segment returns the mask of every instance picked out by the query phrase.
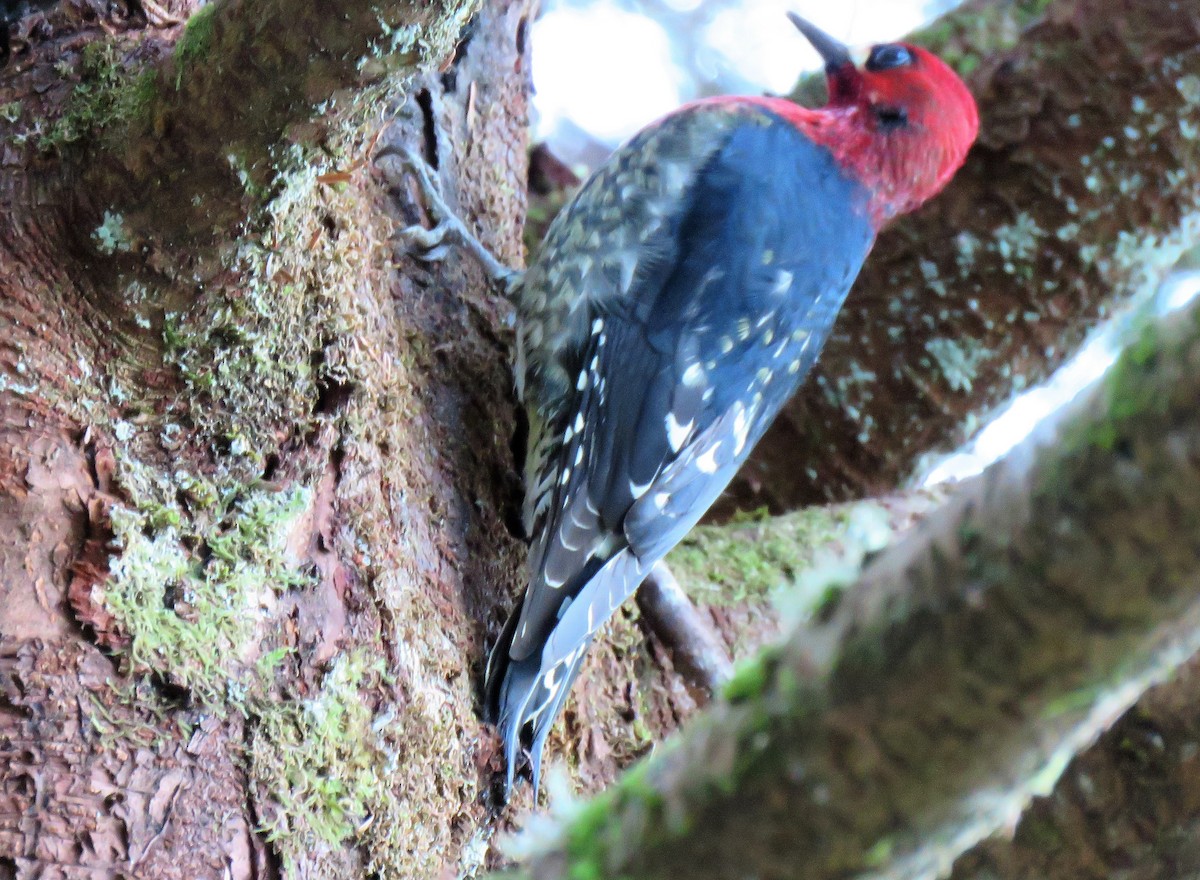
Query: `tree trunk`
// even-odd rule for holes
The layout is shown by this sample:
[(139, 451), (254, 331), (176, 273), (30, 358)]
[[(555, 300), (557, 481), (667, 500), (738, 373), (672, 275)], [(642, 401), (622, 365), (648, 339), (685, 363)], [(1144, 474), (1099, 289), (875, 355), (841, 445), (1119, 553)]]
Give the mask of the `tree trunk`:
[(421, 219), (410, 193), (370, 164), (374, 145), (400, 138), (422, 150), (452, 184), (451, 196), (503, 257), (519, 262), (527, 119), (526, 2), (496, 0), (462, 30), (474, 10), (464, 3), (372, 5), (226, 1), (195, 11), (187, 4), (65, 5), (23, 19), (0, 88), (4, 115), (0, 289), (0, 617), (4, 691), (0, 714), (0, 866), (19, 876), (363, 876), (427, 877), (473, 870), (486, 855), (489, 742), (474, 713), (474, 672), (524, 556), (503, 518), (520, 500), (508, 446), (513, 414), (503, 303), (487, 291), (475, 266), (452, 257), (436, 268), (413, 263), (391, 244), (394, 225)]
[[(0, 876), (465, 877), (498, 860), (490, 840), (517, 812), (492, 816), (487, 795), (500, 758), (476, 711), (476, 683), (525, 561), (516, 526), (520, 489), (509, 441), (515, 431), (506, 305), (469, 260), (453, 252), (439, 266), (414, 262), (396, 242), (396, 227), (426, 220), (415, 189), (391, 159), (372, 165), (376, 147), (398, 141), (418, 149), (437, 170), (449, 200), (503, 259), (519, 264), (525, 188), (529, 0), (394, 3), (221, 0), (196, 10), (193, 0), (76, 0), (21, 19), (0, 81), (0, 479)], [(1104, 237), (1148, 228), (1145, 214), (1110, 207), (1137, 204), (1162, 213), (1164, 233), (1179, 231), (1195, 196), (1196, 144), (1155, 121), (1193, 101), (1195, 18), (1174, 10), (1170, 36), (1158, 26), (1166, 1), (1127, 8), (1125, 25), (1098, 0), (1057, 0), (1052, 17), (1006, 58), (980, 66), (990, 132), (958, 194), (878, 246), (878, 282), (861, 285), (841, 336), (867, 335), (858, 369), (892, 376), (889, 403), (864, 399), (844, 341), (831, 343), (825, 375), (853, 377), (830, 401), (827, 381), (781, 430), (818, 429), (788, 456), (809, 455), (815, 475), (749, 475), (737, 500), (791, 507), (796, 501), (893, 487), (925, 446), (953, 436), (970, 410), (1003, 398), (1021, 373), (1038, 376), (1147, 262), (1135, 247), (1102, 265)], [(567, 760), (582, 788), (595, 791), (694, 712), (697, 703), (630, 610), (593, 652), (548, 757)], [(1045, 175), (1061, 126), (1076, 132), (1059, 98), (1083, 120), (1069, 149), (1086, 155), (1102, 148), (1102, 127), (1147, 125), (1112, 153), (1094, 194), (1070, 166)], [(1043, 229), (1080, 228), (1037, 262), (1036, 283), (1061, 277), (1064, 295), (1034, 301), (1028, 285), (1013, 292), (1002, 249), (1027, 256), (1022, 209)], [(906, 290), (928, 274), (932, 263), (947, 292), (931, 327), (914, 308), (894, 317), (868, 290)], [(1072, 41), (1086, 36), (1099, 83), (1050, 95), (1043, 85), (1079, 68)], [(981, 242), (965, 269), (955, 244), (903, 245), (918, 234), (940, 242), (948, 227)], [(951, 379), (945, 338), (985, 340)], [(1022, 334), (1006, 335), (1010, 308), (1038, 313)], [(1109, 191), (1134, 164), (1143, 170), (1136, 194)], [(1052, 355), (1031, 348), (1064, 332)], [(1059, 201), (1044, 217), (1038, 202), (1048, 190)]]

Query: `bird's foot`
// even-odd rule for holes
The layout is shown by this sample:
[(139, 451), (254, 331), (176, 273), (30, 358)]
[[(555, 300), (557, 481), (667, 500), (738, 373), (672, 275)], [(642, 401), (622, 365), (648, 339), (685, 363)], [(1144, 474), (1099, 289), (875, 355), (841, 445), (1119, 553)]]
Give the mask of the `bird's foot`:
[(639, 609), (650, 628), (670, 652), (674, 664), (692, 686), (711, 695), (719, 691), (732, 676), (732, 665), (724, 646), (717, 633), (691, 602), (665, 563), (659, 561), (636, 592)]
[(444, 200), (429, 165), (414, 150), (398, 145), (389, 145), (380, 150), (373, 159), (376, 164), (383, 158), (398, 158), (404, 169), (412, 174), (418, 184), (427, 210), (435, 224), (431, 229), (417, 224), (406, 228), (399, 233), (412, 252), (418, 259), (434, 263), (444, 258), (452, 244), (458, 244), (470, 252), (492, 280), (509, 292), (519, 281), (523, 273), (506, 266), (492, 254), (467, 227)]

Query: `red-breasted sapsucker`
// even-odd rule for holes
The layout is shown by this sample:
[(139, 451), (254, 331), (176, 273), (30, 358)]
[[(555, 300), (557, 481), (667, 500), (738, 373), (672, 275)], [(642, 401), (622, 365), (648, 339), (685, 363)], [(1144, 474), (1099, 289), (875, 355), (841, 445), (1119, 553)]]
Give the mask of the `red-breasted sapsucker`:
[(915, 208), (938, 192), (961, 164), (977, 132), (977, 110), (968, 90), (948, 66), (923, 48), (899, 43), (876, 45), (860, 70), (845, 47), (794, 15), (792, 20), (825, 59), (829, 97), (827, 107), (813, 111), (776, 98), (726, 97), (690, 104), (647, 128), (613, 154), (554, 220), (537, 261), (514, 286), (518, 323), (517, 385), (532, 424), (526, 470), (525, 524), (532, 539), (527, 590), (492, 652), (487, 669), (486, 708), (500, 729), (507, 761), (507, 795), (524, 740), (536, 791), (542, 747), (596, 631), (714, 502), (812, 366), (879, 230), (890, 218)]

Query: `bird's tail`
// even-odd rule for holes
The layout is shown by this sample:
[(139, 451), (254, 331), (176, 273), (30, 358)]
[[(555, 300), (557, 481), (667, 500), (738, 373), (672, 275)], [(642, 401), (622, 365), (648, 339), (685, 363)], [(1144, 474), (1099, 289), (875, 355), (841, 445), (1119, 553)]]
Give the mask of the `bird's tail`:
[(545, 741), (578, 673), (582, 660), (591, 641), (589, 636), (571, 656), (543, 671), (543, 657), (536, 653), (521, 661), (513, 661), (506, 652), (499, 657), (500, 643), (493, 652), (490, 668), (503, 664), (503, 675), (488, 682), (488, 698), (493, 704), (489, 711), (490, 720), (497, 725), (503, 741), (506, 765), (503, 800), (507, 801), (513, 784), (524, 739), (528, 741), (530, 775), (535, 794), (539, 787), (541, 756)]
[[(590, 614), (583, 614), (584, 608), (570, 607), (559, 619), (540, 648), (521, 660), (513, 660), (510, 652), (522, 606), (515, 608), (489, 658), (485, 681), (485, 720), (496, 724), (503, 742), (506, 762), (506, 774), (503, 798), (507, 801), (515, 776), (524, 736), (528, 730), (529, 766), (535, 797), (538, 790), (543, 746), (578, 673), (596, 630), (639, 584), (645, 572), (630, 553), (621, 553), (602, 567), (572, 604), (597, 603)], [(602, 579), (608, 589), (594, 590)]]

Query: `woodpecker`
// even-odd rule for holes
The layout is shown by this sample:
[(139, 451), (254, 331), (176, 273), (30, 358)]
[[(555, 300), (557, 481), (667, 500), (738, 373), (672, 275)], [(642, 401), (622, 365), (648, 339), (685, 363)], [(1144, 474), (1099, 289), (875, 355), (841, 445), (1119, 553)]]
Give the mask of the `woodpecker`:
[(523, 746), (528, 745), (530, 776), (536, 794), (543, 746), (596, 632), (714, 502), (813, 365), (880, 227), (936, 195), (962, 163), (979, 127), (975, 102), (949, 66), (921, 47), (899, 43), (876, 44), (860, 69), (846, 47), (797, 15), (788, 16), (824, 59), (829, 97), (826, 107), (814, 111), (774, 97), (722, 97), (689, 104), (640, 132), (595, 172), (551, 225), (537, 261), (511, 286), (517, 314), (516, 383), (530, 420), (524, 519), (531, 541), (527, 588), (488, 659), (484, 711), (498, 726), (507, 763), (504, 797), (508, 797)]

